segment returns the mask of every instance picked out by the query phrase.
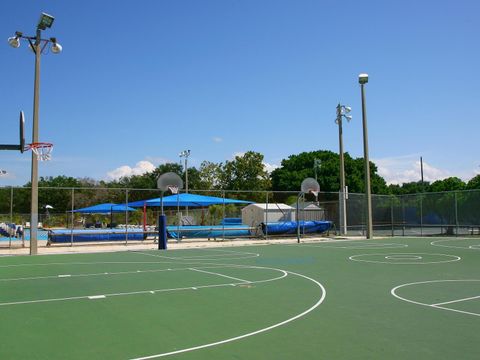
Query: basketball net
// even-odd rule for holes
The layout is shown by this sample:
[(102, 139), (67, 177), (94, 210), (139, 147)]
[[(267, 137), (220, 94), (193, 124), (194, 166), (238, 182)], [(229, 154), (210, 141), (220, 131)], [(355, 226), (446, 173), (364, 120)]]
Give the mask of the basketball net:
[(318, 197), (318, 193), (320, 192), (313, 190), (309, 190), (309, 192), (313, 194), (317, 199)]
[(47, 161), (51, 160), (51, 153), (53, 149), (53, 144), (49, 143), (39, 142), (35, 143), (33, 143), (26, 146), (26, 150), (32, 150), (37, 157), (38, 160), (43, 161)]
[(178, 194), (178, 187), (176, 186), (169, 186), (167, 187), (172, 194)]

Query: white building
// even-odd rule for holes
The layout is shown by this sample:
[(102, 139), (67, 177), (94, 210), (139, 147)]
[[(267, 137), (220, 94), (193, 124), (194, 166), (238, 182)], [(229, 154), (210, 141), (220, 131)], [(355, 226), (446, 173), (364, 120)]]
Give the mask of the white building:
[(295, 208), (285, 204), (281, 203), (255, 203), (247, 206), (242, 209), (242, 223), (253, 227), (257, 227), (260, 223), (265, 222), (276, 222), (295, 221)]

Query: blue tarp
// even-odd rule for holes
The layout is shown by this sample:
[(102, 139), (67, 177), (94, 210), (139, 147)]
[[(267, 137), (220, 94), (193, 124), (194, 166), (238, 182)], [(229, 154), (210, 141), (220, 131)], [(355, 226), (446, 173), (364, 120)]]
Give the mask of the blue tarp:
[[(125, 232), (119, 229), (97, 229), (93, 230), (83, 229), (67, 230), (69, 229), (58, 229), (54, 230), (49, 230), (48, 235), (48, 243), (71, 243), (73, 234), (73, 242), (86, 242), (109, 241), (125, 241), (127, 235)], [(128, 231), (128, 240), (144, 240), (144, 234), (142, 230), (130, 229)]]
[[(297, 233), (297, 222), (293, 221), (289, 221), (287, 222), (270, 222), (261, 224), (263, 233), (270, 235), (293, 234)], [(299, 221), (300, 231), (301, 234), (310, 233), (322, 233), (330, 229), (333, 223), (329, 221)]]
[(248, 225), (237, 225), (221, 226), (215, 225), (213, 226), (167, 226), (167, 234), (169, 238), (179, 239), (179, 237), (190, 238), (222, 238), (223, 236), (228, 237), (235, 237), (250, 236), (250, 231)]
[[(227, 204), (250, 204), (254, 202), (247, 201), (209, 196), (187, 193), (179, 194), (163, 197), (163, 207), (204, 207), (212, 205)], [(155, 198), (153, 199), (136, 201), (128, 204), (129, 206), (134, 207), (143, 207), (145, 203), (147, 207), (152, 207), (161, 207), (161, 198)]]
[[(97, 229), (93, 230), (83, 229), (77, 229), (73, 230), (65, 229), (57, 229), (48, 231), (48, 243), (70, 243), (73, 235), (73, 242), (90, 242), (113, 241), (125, 241), (127, 234), (125, 230), (117, 229)], [(179, 239), (179, 237), (188, 238), (212, 238), (231, 237), (250, 236), (249, 226), (245, 225), (239, 225), (223, 226), (215, 225), (213, 226), (167, 226), (167, 234), (169, 238)], [(147, 237), (142, 230), (138, 229), (128, 229), (128, 240), (143, 240)], [(158, 235), (158, 230), (149, 234), (150, 237), (152, 234)]]
[(105, 203), (104, 204), (100, 204), (89, 207), (79, 209), (71, 211), (69, 212), (79, 213), (96, 214), (100, 214), (121, 213), (127, 211), (136, 211), (136, 209), (127, 206), (123, 204)]

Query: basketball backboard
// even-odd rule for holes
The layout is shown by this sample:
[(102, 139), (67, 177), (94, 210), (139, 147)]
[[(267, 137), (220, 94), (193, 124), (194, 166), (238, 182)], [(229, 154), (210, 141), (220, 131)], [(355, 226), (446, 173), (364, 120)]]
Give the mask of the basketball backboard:
[(163, 192), (164, 192), (171, 189), (172, 188), (176, 188), (176, 191), (183, 189), (183, 181), (179, 175), (175, 173), (171, 172), (170, 172), (162, 174), (158, 179), (157, 182), (157, 187)]
[(24, 119), (24, 115), (23, 111), (20, 111), (19, 124), (19, 141), (18, 145), (4, 144), (0, 144), (0, 150), (18, 150), (23, 153), (25, 148), (24, 127), (25, 120)]

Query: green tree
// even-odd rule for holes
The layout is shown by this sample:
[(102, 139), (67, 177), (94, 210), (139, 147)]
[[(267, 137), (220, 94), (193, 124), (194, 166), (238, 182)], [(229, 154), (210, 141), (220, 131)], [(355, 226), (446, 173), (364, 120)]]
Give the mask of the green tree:
[(432, 183), (429, 189), (432, 192), (441, 192), (448, 191), (463, 190), (466, 188), (466, 184), (460, 179), (457, 177), (450, 177), (442, 180), (438, 180)]
[(220, 189), (220, 180), (222, 169), (222, 163), (215, 163), (207, 161), (203, 161), (200, 166), (199, 173), (199, 185), (198, 189), (207, 190)]
[[(321, 161), (321, 165), (317, 172), (317, 179), (320, 185), (321, 191), (334, 192), (339, 191), (340, 184), (339, 173), (340, 162), (338, 154), (330, 151), (320, 150), (322, 151), (304, 152), (297, 155), (292, 155), (282, 161), (281, 166), (273, 171), (271, 175), (272, 183), (272, 187), (274, 191), (299, 191), (301, 183), (306, 177), (315, 177), (314, 163), (316, 158)], [(346, 184), (349, 188), (349, 192), (364, 192), (364, 162), (362, 158), (353, 159), (348, 153), (344, 153), (344, 159)], [(389, 193), (384, 179), (377, 174), (377, 168), (375, 164), (370, 163), (371, 183), (372, 193), (383, 194)]]
[(429, 191), (430, 187), (430, 183), (429, 182), (425, 182), (424, 181), (423, 186), (421, 181), (417, 181), (419, 182), (412, 182), (404, 183), (401, 185), (395, 185), (393, 184), (388, 186), (388, 188), (391, 194), (398, 195), (413, 194), (425, 192)]
[(244, 154), (236, 156), (233, 161), (228, 161), (223, 165), (221, 174), (220, 175), (220, 182), (223, 189), (230, 190), (267, 190), (270, 186), (270, 181), (269, 176), (264, 166), (263, 162), (264, 156), (258, 152), (249, 151)]
[(476, 189), (480, 189), (480, 174), (477, 175), (471, 179), (469, 181), (466, 186), (467, 189), (471, 190)]

